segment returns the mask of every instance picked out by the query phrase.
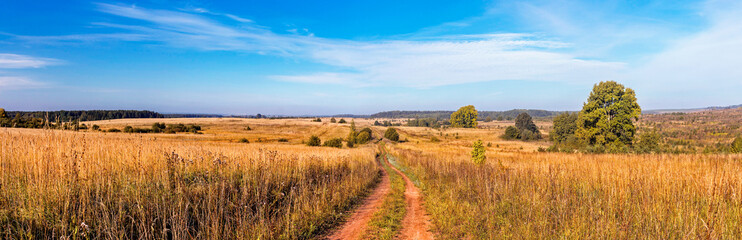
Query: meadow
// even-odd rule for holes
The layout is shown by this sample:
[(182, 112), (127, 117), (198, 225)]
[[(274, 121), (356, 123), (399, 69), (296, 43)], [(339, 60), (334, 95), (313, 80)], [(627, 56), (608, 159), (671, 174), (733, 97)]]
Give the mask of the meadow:
[[(314, 134), (323, 140), (344, 137), (350, 132), (350, 124), (330, 123), (326, 118), (312, 123), (312, 119), (239, 119), (239, 118), (118, 119), (86, 122), (89, 126), (98, 125), (103, 130), (125, 126), (147, 127), (155, 122), (197, 124), (203, 127), (202, 134), (137, 133), (0, 128), (0, 238), (223, 239), (322, 239), (345, 222), (357, 205), (381, 182), (383, 168), (391, 178), (390, 193), (383, 199), (363, 234), (366, 239), (396, 239), (405, 227), (402, 220), (410, 208), (404, 204), (407, 184), (390, 168), (394, 166), (422, 190), (423, 205), (431, 223), (430, 231), (439, 239), (742, 239), (742, 154), (584, 154), (539, 152), (552, 144), (545, 139), (535, 141), (506, 141), (499, 138), (512, 121), (482, 122), (479, 128), (397, 127), (401, 142), (379, 139), (387, 127), (373, 126), (374, 119), (353, 119), (357, 128), (371, 127), (375, 139), (367, 144), (339, 148), (306, 146), (305, 141)], [(470, 154), (473, 141), (482, 140), (486, 147), (486, 162), (481, 165), (473, 164)], [(551, 128), (551, 122), (536, 121), (543, 134)], [(641, 125), (664, 126), (663, 129), (688, 129), (688, 124), (669, 128), (668, 123)], [(378, 162), (388, 156), (392, 165)]]
[(28, 129), (0, 129), (0, 238), (51, 238), (162, 239), (206, 238), (211, 239), (296, 239), (316, 236), (333, 224), (378, 181), (379, 168), (374, 159), (375, 148), (369, 146), (350, 149), (311, 148), (302, 145), (280, 144), (243, 144), (203, 140), (201, 135), (178, 135), (171, 137), (163, 135), (86, 132)]
[[(484, 135), (473, 129), (452, 130), (458, 138), (442, 138), (440, 142), (428, 141), (432, 132), (411, 127), (401, 132), (412, 141), (394, 146), (391, 152), (398, 156), (407, 174), (415, 179), (425, 192), (426, 208), (433, 218), (435, 229), (441, 239), (704, 239), (742, 239), (742, 154), (616, 154), (544, 153), (532, 149), (544, 142), (504, 143), (488, 134)], [(483, 165), (474, 164), (471, 159), (471, 141), (480, 138), (493, 143), (487, 149), (487, 162)], [(531, 149), (513, 144), (531, 144)]]

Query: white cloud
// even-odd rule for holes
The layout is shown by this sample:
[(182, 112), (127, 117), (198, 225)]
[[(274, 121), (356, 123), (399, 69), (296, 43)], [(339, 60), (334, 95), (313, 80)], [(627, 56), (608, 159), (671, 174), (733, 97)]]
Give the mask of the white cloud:
[(711, 23), (709, 28), (705, 30), (687, 37), (678, 39), (662, 52), (653, 56), (643, 65), (634, 69), (626, 75), (628, 79), (633, 79), (639, 85), (655, 89), (669, 90), (712, 89), (724, 90), (733, 89), (739, 90), (742, 85), (742, 70), (740, 66), (742, 57), (742, 4), (738, 3), (730, 4), (720, 4), (721, 1), (709, 2), (703, 13), (709, 16)]
[[(227, 25), (206, 16), (216, 15), (205, 9), (194, 9), (187, 12), (160, 10), (110, 4), (97, 4), (100, 11), (122, 17), (146, 21), (141, 25), (129, 25), (109, 23), (98, 23), (97, 25), (126, 30), (128, 38), (120, 40), (139, 41), (143, 40), (162, 42), (171, 46), (213, 50), (245, 51), (302, 58), (343, 69), (331, 72), (318, 72), (296, 75), (278, 75), (271, 78), (284, 81), (325, 84), (344, 84), (354, 86), (373, 86), (386, 85), (416, 87), (420, 88), (465, 83), (502, 80), (534, 80), (572, 82), (596, 81), (612, 75), (624, 67), (623, 63), (581, 59), (560, 51), (567, 43), (544, 40), (535, 35), (508, 33), (504, 34), (452, 35), (424, 39), (400, 41), (357, 41), (321, 38), (312, 35), (290, 34), (278, 34), (250, 21), (239, 21), (245, 23), (238, 27)], [(300, 31), (289, 29), (292, 34)]]
[[(23, 55), (4, 53), (0, 53), (0, 69), (18, 69), (39, 68), (58, 63), (58, 60), (47, 58), (41, 58)], [(3, 71), (0, 71), (0, 91), (5, 90), (11, 90), (29, 88), (34, 88), (43, 86), (44, 84), (33, 80), (24, 76), (17, 76), (14, 74)]]
[(30, 88), (34, 88), (43, 86), (44, 84), (30, 80), (29, 78), (17, 76), (0, 76), (0, 91), (5, 90)]
[(10, 69), (33, 68), (38, 68), (50, 65), (59, 61), (47, 58), (40, 58), (23, 55), (3, 53), (0, 53), (0, 69)]

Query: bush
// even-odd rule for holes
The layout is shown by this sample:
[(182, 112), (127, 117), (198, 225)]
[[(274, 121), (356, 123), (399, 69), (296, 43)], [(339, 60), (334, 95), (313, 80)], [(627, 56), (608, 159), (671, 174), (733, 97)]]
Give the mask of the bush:
[(122, 131), (116, 128), (110, 128), (112, 129), (108, 129), (107, 132), (120, 132)]
[(319, 146), (321, 145), (321, 141), (319, 137), (315, 135), (312, 135), (307, 142), (307, 146)]
[(482, 164), (485, 162), (486, 158), (485, 149), (481, 140), (477, 140), (473, 145), (473, 149), (471, 153), (472, 159), (473, 162), (477, 164)]
[(91, 127), (93, 128), (91, 129), (96, 131), (100, 129), (100, 126), (98, 125), (94, 125)]
[(249, 143), (249, 140), (245, 138), (242, 138), (238, 141), (241, 143)]
[(279, 137), (278, 142), (289, 142), (289, 140), (285, 138), (280, 138)]
[(356, 142), (360, 144), (364, 144), (368, 142), (370, 140), (370, 136), (369, 136), (368, 132), (362, 131), (357, 135), (356, 140)]
[(123, 132), (128, 133), (133, 133), (134, 131), (133, 127), (129, 126), (125, 126), (123, 130)]
[(540, 139), (541, 137), (540, 131), (533, 121), (531, 116), (526, 113), (520, 113), (516, 118), (515, 122), (515, 126), (521, 134), (520, 138), (523, 140), (533, 140)]
[(730, 151), (733, 153), (742, 153), (742, 137), (737, 137), (732, 143), (730, 147)]
[(637, 153), (657, 153), (661, 152), (661, 142), (662, 138), (660, 134), (655, 131), (650, 132), (646, 132), (640, 135), (639, 141), (634, 148)]
[(440, 138), (439, 140), (438, 138), (434, 136), (432, 137), (431, 138), (431, 142), (435, 143), (440, 142)]
[(317, 119), (313, 119), (312, 122), (321, 122), (323, 121), (319, 118), (315, 118)]
[(514, 127), (512, 126), (508, 126), (505, 131), (504, 136), (503, 134), (502, 138), (507, 140), (516, 139), (520, 137), (518, 130)]
[(341, 119), (337, 122), (342, 124), (343, 123), (347, 123), (347, 121), (345, 119)]
[(343, 139), (341, 138), (332, 138), (334, 139), (327, 140), (323, 145), (323, 146), (339, 148), (342, 148), (343, 143)]
[(330, 120), (331, 123), (336, 123), (337, 121), (333, 116)]
[(384, 136), (386, 138), (392, 141), (396, 141), (395, 142), (399, 141), (399, 135), (396, 129), (392, 128), (388, 128), (385, 133)]
[(348, 141), (347, 143), (346, 141), (346, 146), (349, 148), (353, 148), (354, 147), (354, 143), (350, 141)]

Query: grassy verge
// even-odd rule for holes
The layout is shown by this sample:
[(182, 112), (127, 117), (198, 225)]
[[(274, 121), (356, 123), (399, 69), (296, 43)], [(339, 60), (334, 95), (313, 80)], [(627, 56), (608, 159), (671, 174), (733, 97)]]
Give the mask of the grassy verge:
[[(405, 183), (403, 178), (395, 171), (389, 167), (389, 163), (382, 159), (382, 165), (389, 175), (391, 184), (391, 189), (389, 194), (385, 199), (380, 209), (371, 220), (365, 235), (364, 239), (393, 239), (398, 233), (401, 228), (401, 222), (406, 213), (406, 206), (404, 194), (405, 188)], [(388, 157), (389, 156), (386, 152), (382, 150), (382, 156)]]

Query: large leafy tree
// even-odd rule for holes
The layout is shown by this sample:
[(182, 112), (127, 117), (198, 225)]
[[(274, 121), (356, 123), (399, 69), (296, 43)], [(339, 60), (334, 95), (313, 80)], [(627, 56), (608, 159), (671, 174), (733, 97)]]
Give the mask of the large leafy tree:
[(478, 113), (473, 105), (469, 105), (460, 108), (450, 116), (451, 127), (473, 128), (477, 127), (477, 121)]
[(638, 119), (641, 113), (641, 109), (637, 102), (636, 96), (634, 91), (614, 81), (606, 81), (595, 85), (587, 101), (584, 105), (578, 117), (577, 124), (576, 136), (587, 144), (594, 145), (607, 145), (611, 144), (616, 145), (631, 145), (636, 131), (633, 121)]

